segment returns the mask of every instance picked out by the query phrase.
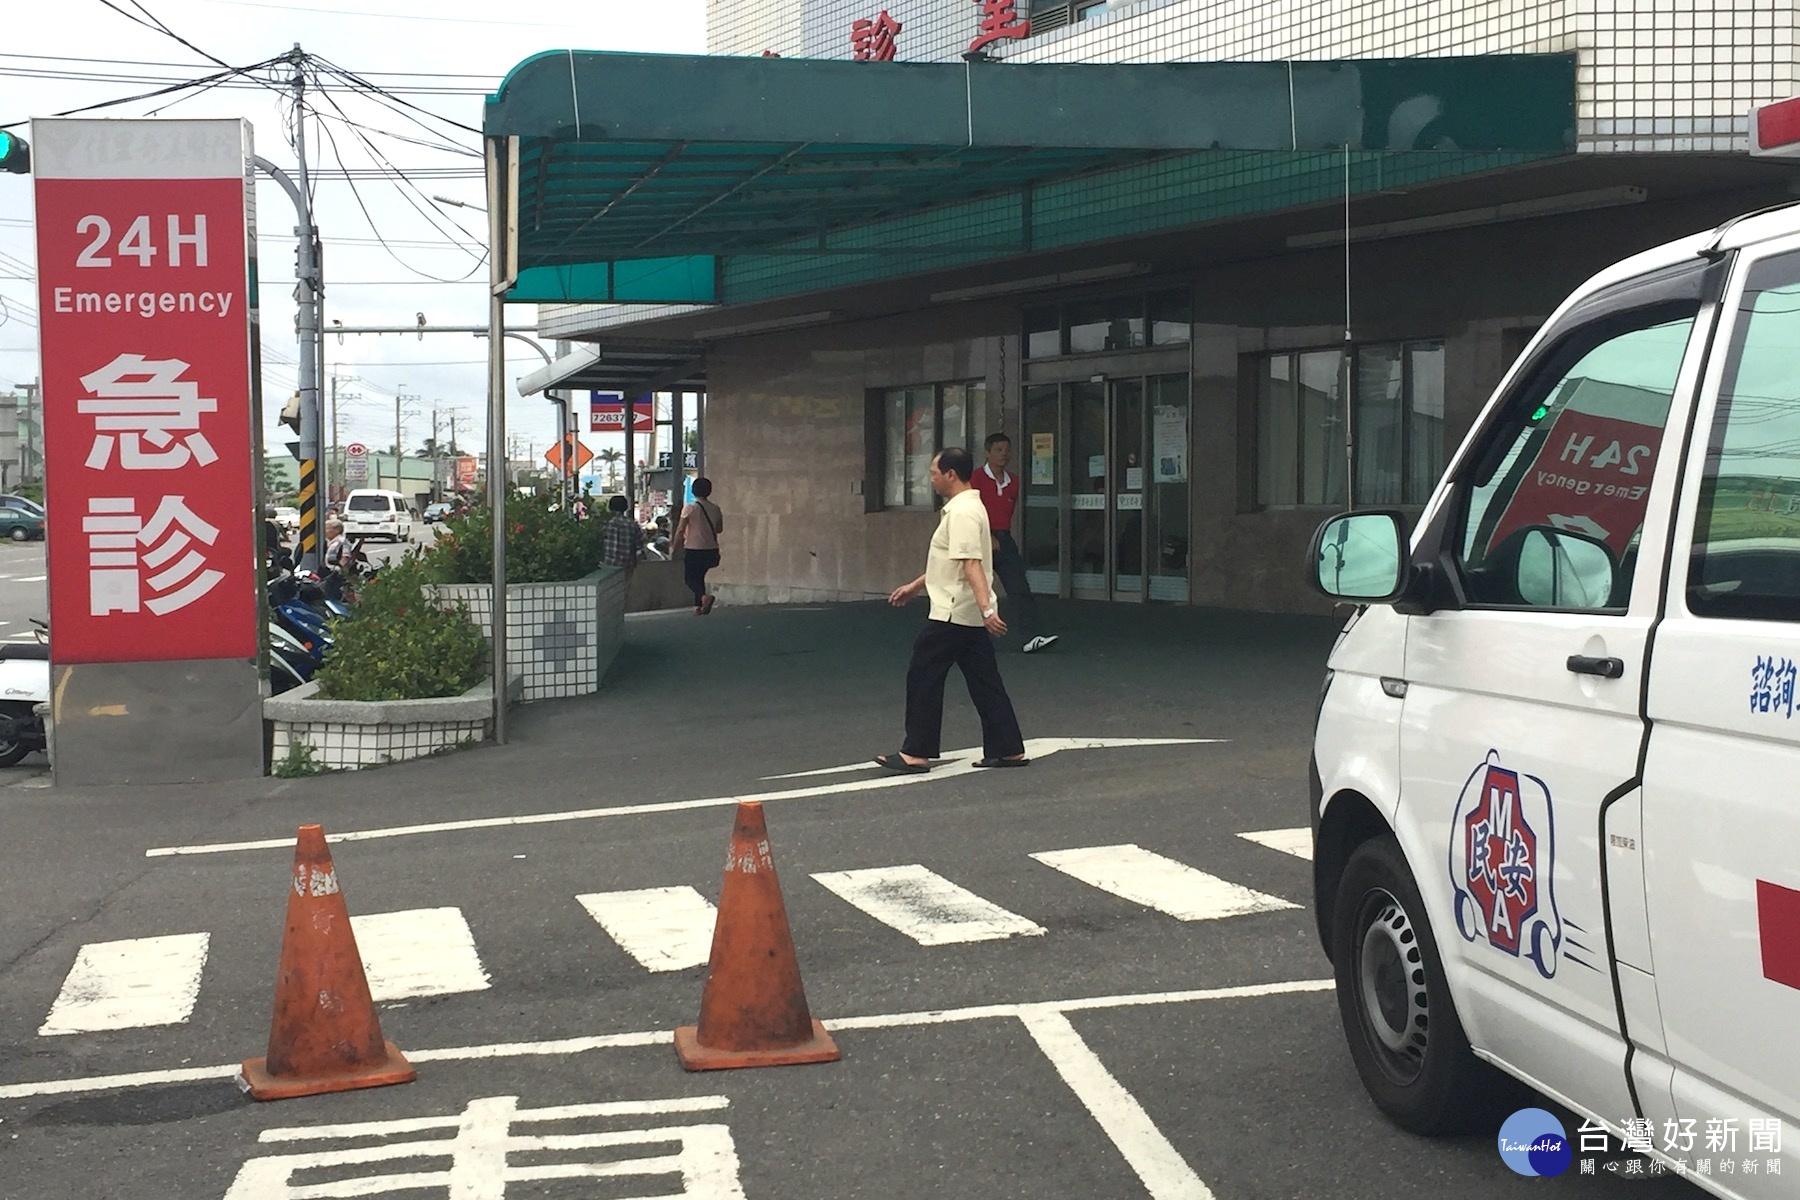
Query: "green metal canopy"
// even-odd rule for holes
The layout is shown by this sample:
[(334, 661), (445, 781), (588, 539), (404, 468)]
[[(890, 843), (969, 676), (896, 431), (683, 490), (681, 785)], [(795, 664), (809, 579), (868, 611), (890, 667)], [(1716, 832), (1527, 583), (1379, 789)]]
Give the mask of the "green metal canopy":
[(1557, 55), (1317, 62), (1137, 64), (884, 63), (551, 51), (521, 62), (485, 104), (484, 129), (517, 232), (504, 298), (522, 302), (745, 302), (1341, 197), (1348, 168), (1352, 190), (1368, 190), (1570, 153), (1574, 145), (1575, 56)]

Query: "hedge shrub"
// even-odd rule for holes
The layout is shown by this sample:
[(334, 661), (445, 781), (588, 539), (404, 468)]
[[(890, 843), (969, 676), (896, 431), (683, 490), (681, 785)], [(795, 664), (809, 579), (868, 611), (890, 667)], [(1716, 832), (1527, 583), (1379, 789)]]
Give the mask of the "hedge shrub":
[[(600, 566), (603, 530), (610, 513), (602, 513), (584, 521), (575, 521), (567, 511), (552, 511), (550, 497), (513, 493), (506, 502), (508, 583), (560, 582), (581, 578)], [(478, 584), (492, 581), (492, 509), (482, 504), (443, 524), (433, 545), (421, 556), (431, 582), (450, 584)]]
[(461, 604), (446, 608), (428, 599), (422, 589), (429, 580), (424, 565), (412, 556), (384, 569), (362, 589), (352, 616), (331, 623), (336, 643), (317, 674), (321, 699), (376, 701), (446, 697), (462, 694), (486, 677), (487, 641)]

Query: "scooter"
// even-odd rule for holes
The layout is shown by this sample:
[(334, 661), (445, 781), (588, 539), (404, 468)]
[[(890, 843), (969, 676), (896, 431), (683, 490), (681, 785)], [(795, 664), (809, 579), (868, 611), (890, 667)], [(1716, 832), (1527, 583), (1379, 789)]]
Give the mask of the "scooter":
[(0, 643), (0, 768), (18, 765), (30, 752), (47, 750), (47, 737), (43, 719), (36, 714), (35, 705), (51, 700), (48, 623), (32, 618), (39, 640), (34, 643)]

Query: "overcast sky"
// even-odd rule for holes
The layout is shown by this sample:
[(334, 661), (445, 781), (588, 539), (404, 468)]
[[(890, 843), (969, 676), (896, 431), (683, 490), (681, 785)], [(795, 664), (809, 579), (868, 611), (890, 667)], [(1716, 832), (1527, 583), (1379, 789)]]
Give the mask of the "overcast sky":
[[(520, 19), (498, 19), (510, 6), (464, 0), (369, 0), (366, 12), (348, 0), (141, 0), (113, 0), (138, 17), (146, 11), (205, 53), (239, 67), (285, 54), (295, 44), (430, 111), (479, 128), (482, 99), (516, 63), (539, 51), (564, 48), (704, 53), (704, 0), (542, 0), (516, 9)], [(331, 118), (307, 124), (308, 159), (327, 170), (318, 183), (317, 223), (326, 242), (326, 316), (349, 325), (412, 325), (420, 311), (435, 325), (482, 325), (487, 319), (484, 215), (430, 202), (434, 194), (483, 205), (479, 137), (418, 115), (421, 123), (344, 89), (317, 104)], [(0, 70), (0, 125), (118, 99), (215, 72), (220, 68), (163, 33), (134, 22), (99, 0), (6, 1)], [(485, 434), (485, 343), (465, 335), (327, 338), (327, 372), (356, 380), (340, 383), (341, 438), (384, 448), (394, 441), (395, 393), (419, 397), (402, 405), (406, 445), (416, 448), (429, 433), (435, 408), (447, 442), (450, 410), (458, 410), (458, 438), (465, 449), (479, 449)], [(272, 450), (293, 436), (274, 419), (295, 386), (292, 204), (278, 186), (264, 180), (257, 188), (264, 363), (265, 435)], [(0, 174), (0, 389), (39, 377), (31, 180)], [(291, 172), (296, 158), (284, 127), (283, 98), (247, 80), (244, 85), (178, 93), (103, 109), (99, 116), (245, 117), (254, 127), (257, 153)], [(540, 451), (554, 439), (554, 417), (546, 400), (513, 396), (507, 428)], [(543, 365), (531, 348), (509, 341), (509, 379)], [(381, 176), (375, 155), (414, 180), (416, 192)], [(403, 142), (387, 134), (462, 146), (466, 153)], [(330, 99), (362, 127), (369, 146), (341, 120)], [(521, 306), (514, 320), (529, 323), (536, 310)], [(270, 82), (292, 73), (261, 71)]]

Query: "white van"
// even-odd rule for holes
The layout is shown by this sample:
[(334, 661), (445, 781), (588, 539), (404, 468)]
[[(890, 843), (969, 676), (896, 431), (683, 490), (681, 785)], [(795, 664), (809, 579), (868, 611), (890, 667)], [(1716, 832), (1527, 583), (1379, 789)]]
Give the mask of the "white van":
[(1373, 1100), (1402, 1126), (1424, 1133), (1466, 1128), (1498, 1066), (1721, 1196), (1774, 1200), (1800, 1194), (1800, 479), (1800, 207), (1782, 207), (1635, 256), (1600, 273), (1562, 305), (1515, 364), (1458, 451), (1408, 542), (1399, 513), (1361, 512), (1328, 520), (1311, 545), (1308, 571), (1325, 594), (1360, 605), (1332, 652), (1317, 725), (1312, 776), (1316, 909), (1354, 1062)]
[(399, 492), (369, 489), (359, 489), (348, 492), (342, 514), (346, 535), (366, 537), (383, 537), (396, 542), (410, 540), (412, 535), (412, 514), (404, 497)]

